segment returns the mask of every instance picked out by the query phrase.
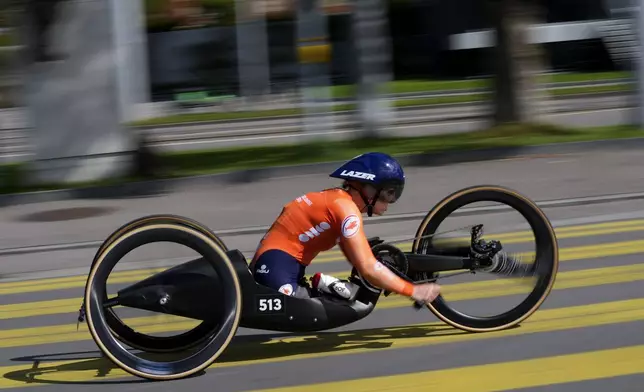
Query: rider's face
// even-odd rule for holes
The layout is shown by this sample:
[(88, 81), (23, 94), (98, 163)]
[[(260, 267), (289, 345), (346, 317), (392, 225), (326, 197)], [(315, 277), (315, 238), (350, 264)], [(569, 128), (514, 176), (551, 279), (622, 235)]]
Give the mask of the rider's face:
[(381, 200), (378, 200), (375, 205), (373, 211), (374, 215), (382, 216), (387, 210), (389, 203), (386, 202)]
[[(381, 193), (380, 198), (376, 202), (374, 206), (373, 213), (375, 215), (381, 216), (387, 211), (389, 203), (389, 198), (385, 193)], [(371, 199), (376, 195), (376, 190), (372, 187), (367, 185), (362, 187), (363, 191), (368, 198)], [(366, 212), (365, 204), (361, 197), (356, 192), (352, 192), (354, 196), (354, 200), (358, 206)]]

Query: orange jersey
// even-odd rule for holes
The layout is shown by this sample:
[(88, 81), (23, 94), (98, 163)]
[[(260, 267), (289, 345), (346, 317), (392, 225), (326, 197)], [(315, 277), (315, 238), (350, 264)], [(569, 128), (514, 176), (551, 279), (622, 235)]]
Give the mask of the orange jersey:
[(362, 214), (350, 195), (343, 189), (328, 189), (323, 191), (307, 193), (286, 204), (279, 216), (262, 239), (255, 253), (254, 260), (267, 250), (278, 249), (290, 254), (302, 264), (308, 266), (319, 253), (339, 245), (347, 259), (369, 280), (376, 279), (385, 289), (410, 296), (413, 287), (380, 264), (373, 255), (363, 228)]
[(348, 235), (357, 234), (362, 224), (362, 220), (360, 212), (348, 193), (340, 189), (329, 189), (319, 192), (312, 192), (299, 197), (285, 205), (281, 213), (262, 240), (256, 254), (256, 258), (268, 249), (281, 249), (296, 258), (301, 264), (308, 265), (321, 252), (330, 249), (339, 243), (344, 221), (344, 230)]

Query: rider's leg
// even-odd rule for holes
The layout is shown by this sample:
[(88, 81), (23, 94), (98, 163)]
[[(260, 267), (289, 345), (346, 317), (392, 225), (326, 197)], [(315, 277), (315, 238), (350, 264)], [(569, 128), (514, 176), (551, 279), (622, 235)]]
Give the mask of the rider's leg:
[(311, 297), (307, 288), (299, 284), (303, 277), (305, 270), (305, 266), (299, 263), (295, 258), (284, 251), (273, 249), (265, 252), (255, 261), (251, 265), (251, 270), (256, 281), (261, 284), (279, 291), (284, 294), (301, 298)]

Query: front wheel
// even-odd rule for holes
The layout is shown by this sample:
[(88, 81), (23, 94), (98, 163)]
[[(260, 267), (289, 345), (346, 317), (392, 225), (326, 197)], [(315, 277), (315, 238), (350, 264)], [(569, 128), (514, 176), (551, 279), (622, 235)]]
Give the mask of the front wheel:
[(524, 196), (513, 190), (498, 186), (475, 186), (463, 189), (448, 196), (438, 203), (425, 217), (420, 224), (416, 234), (416, 238), (412, 245), (412, 252), (422, 254), (431, 253), (433, 249), (432, 236), (437, 234), (437, 228), (448, 216), (461, 207), (475, 202), (496, 202), (504, 204), (517, 211), (525, 218), (535, 236), (534, 287), (523, 301), (508, 311), (491, 316), (473, 316), (457, 311), (440, 295), (431, 303), (427, 305), (428, 309), (441, 320), (454, 327), (471, 332), (485, 332), (506, 329), (518, 324), (534, 313), (546, 299), (553, 287), (558, 269), (559, 262), (558, 245), (553, 227), (545, 215), (536, 204)]

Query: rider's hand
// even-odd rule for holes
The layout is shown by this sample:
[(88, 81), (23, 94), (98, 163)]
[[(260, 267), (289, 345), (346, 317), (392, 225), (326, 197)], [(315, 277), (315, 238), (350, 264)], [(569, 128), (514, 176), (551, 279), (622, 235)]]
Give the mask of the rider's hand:
[(440, 285), (433, 283), (428, 283), (424, 284), (415, 285), (411, 298), (416, 301), (422, 303), (429, 303), (433, 301), (440, 293)]

